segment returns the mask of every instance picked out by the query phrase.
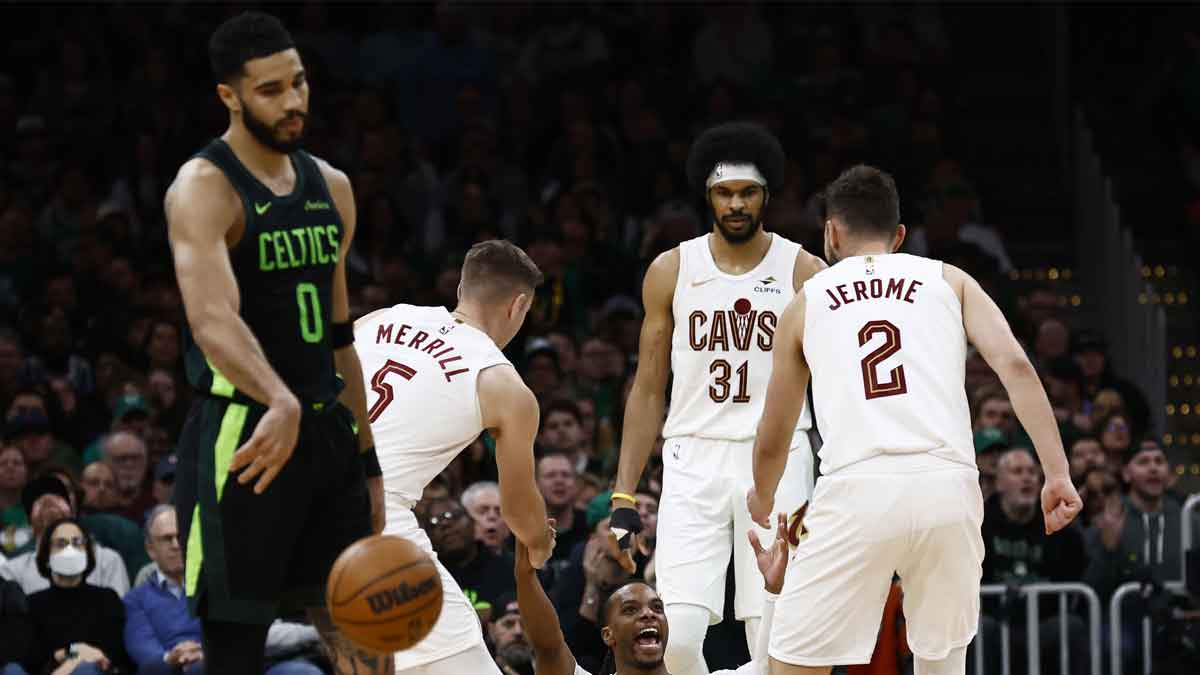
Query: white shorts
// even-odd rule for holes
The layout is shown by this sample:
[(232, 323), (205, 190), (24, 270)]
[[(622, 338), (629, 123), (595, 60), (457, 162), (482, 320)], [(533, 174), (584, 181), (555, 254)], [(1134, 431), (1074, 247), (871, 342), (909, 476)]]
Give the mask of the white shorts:
[[(763, 530), (750, 520), (745, 498), (752, 484), (753, 441), (729, 441), (687, 437), (668, 438), (663, 447), (664, 475), (658, 517), (656, 551), (657, 590), (665, 604), (693, 604), (709, 609), (711, 624), (720, 622), (724, 613), (726, 574), (731, 553), (734, 560), (735, 614), (738, 619), (761, 616), (764, 599), (764, 583), (746, 534), (753, 526), (764, 545), (773, 539), (774, 530)], [(813, 483), (813, 458), (806, 432), (798, 432), (775, 496), (775, 511), (792, 513), (809, 499)]]
[(477, 645), (486, 650), (478, 614), (448, 570), (440, 563), (425, 532), (420, 528), (416, 518), (410, 509), (397, 506), (389, 495), (387, 507), (387, 524), (383, 534), (400, 536), (416, 544), (431, 557), (440, 575), (443, 592), (443, 608), (430, 634), (409, 649), (395, 653), (394, 657), (397, 673), (431, 663), (465, 651)]
[(803, 525), (807, 533), (794, 551), (776, 608), (769, 649), (770, 656), (785, 663), (812, 667), (869, 663), (874, 648), (894, 572), (900, 575), (909, 647), (915, 655), (927, 660), (943, 660), (951, 649), (966, 646), (976, 634), (984, 546), (980, 532), (984, 508), (976, 469), (945, 467), (944, 463), (936, 470), (905, 473), (887, 472), (842, 472), (819, 479)]

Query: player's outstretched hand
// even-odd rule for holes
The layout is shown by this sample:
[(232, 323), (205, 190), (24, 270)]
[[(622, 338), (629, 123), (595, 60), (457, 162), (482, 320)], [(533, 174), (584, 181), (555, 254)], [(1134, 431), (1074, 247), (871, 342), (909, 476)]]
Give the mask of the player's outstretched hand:
[(258, 478), (254, 488), (256, 494), (262, 494), (283, 468), (292, 455), (297, 441), (301, 416), (300, 403), (293, 397), (271, 405), (258, 423), (251, 438), (237, 450), (229, 467), (230, 473), (241, 471), (237, 481), (244, 485)]
[(747, 494), (747, 506), (751, 519), (761, 527), (768, 529), (771, 527), (769, 519), (774, 506), (773, 499), (764, 499), (759, 496), (755, 487), (752, 485)]
[(617, 561), (623, 570), (628, 574), (634, 574), (636, 570), (636, 564), (633, 558), (633, 554), (637, 549), (637, 535), (643, 531), (643, 525), (640, 515), (636, 509), (626, 502), (622, 501), (622, 505), (616, 507), (614, 499), (614, 506), (611, 513), (609, 526), (608, 547), (610, 556)]
[(777, 594), (781, 591), (788, 562), (787, 517), (786, 513), (778, 513), (777, 518), (775, 536), (774, 540), (769, 548), (764, 548), (760, 541), (756, 530), (750, 528), (747, 533), (750, 544), (754, 550), (758, 567), (764, 578), (766, 591)]
[(1047, 479), (1042, 491), (1041, 499), (1045, 523), (1046, 534), (1051, 534), (1066, 527), (1080, 512), (1082, 508), (1082, 501), (1069, 478), (1065, 477)]

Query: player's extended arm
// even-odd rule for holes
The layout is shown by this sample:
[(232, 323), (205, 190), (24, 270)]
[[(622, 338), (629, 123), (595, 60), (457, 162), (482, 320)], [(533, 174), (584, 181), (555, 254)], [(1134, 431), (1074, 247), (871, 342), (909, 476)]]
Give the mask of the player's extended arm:
[[(1068, 464), (1057, 423), (1046, 393), (1034, 367), (1012, 331), (1001, 310), (972, 277), (956, 267), (945, 264), (944, 277), (961, 297), (964, 327), (967, 337), (994, 371), (1009, 394), (1017, 417), (1032, 439), (1046, 478), (1043, 502), (1048, 533), (1068, 525), (1081, 508), (1081, 502), (1070, 481)], [(1047, 497), (1053, 497), (1054, 504), (1047, 504)]]
[(575, 659), (566, 642), (555, 609), (546, 594), (530, 561), (527, 548), (518, 540), (516, 544), (514, 574), (519, 612), (526, 636), (534, 652), (535, 661), (534, 670), (539, 675), (572, 675), (575, 671)]
[(769, 519), (777, 486), (785, 468), (792, 439), (805, 399), (810, 373), (802, 351), (806, 304), (803, 292), (796, 295), (782, 315), (775, 335), (772, 372), (768, 386), (763, 413), (757, 430), (753, 453), (753, 467), (754, 485), (748, 496), (748, 505), (752, 519), (764, 527), (770, 527)]
[[(332, 320), (334, 324), (349, 324), (350, 312), (346, 275), (346, 263), (356, 228), (356, 209), (352, 187), (346, 175), (322, 162), (322, 170), (344, 226), (344, 234), (339, 252), (340, 256), (335, 270), (332, 291)], [(359, 450), (373, 449), (375, 445), (367, 414), (365, 386), (361, 363), (354, 345), (350, 343), (334, 350), (335, 366), (345, 384), (339, 400), (353, 413), (357, 423)], [(374, 471), (369, 471), (367, 483), (370, 496), (372, 525), (375, 533), (382, 533), (386, 523), (383, 496), (383, 483), (381, 475), (370, 475)]]
[(236, 389), (267, 406), (268, 410), (258, 423), (252, 436), (235, 454), (230, 466), (230, 472), (242, 471), (237, 480), (243, 484), (258, 478), (253, 490), (262, 493), (290, 458), (296, 444), (301, 411), (299, 401), (270, 365), (259, 343), (239, 314), (239, 293), (225, 239), (229, 230), (239, 218), (241, 205), (223, 174), (205, 160), (193, 159), (183, 166), (166, 195), (164, 206), (177, 278), (193, 338), (208, 359)]
[[(670, 371), (671, 340), (674, 323), (672, 308), (674, 290), (679, 272), (680, 260), (678, 248), (659, 254), (648, 269), (643, 284), (643, 301), (645, 313), (640, 333), (638, 362), (634, 380), (626, 405), (619, 454), (619, 460), (614, 492), (629, 495), (635, 493), (663, 421), (668, 375)], [(612, 548), (621, 547), (617, 559), (625, 570), (632, 573), (634, 568), (631, 551), (635, 549), (634, 537), (641, 528), (634, 503), (618, 497), (611, 502), (614, 512), (624, 509), (626, 513), (615, 513), (613, 527), (630, 534), (612, 536)]]
[(240, 316), (239, 293), (225, 239), (227, 232), (239, 218), (241, 206), (221, 171), (203, 160), (194, 159), (184, 165), (166, 194), (164, 206), (177, 277), (189, 325), (195, 341), (212, 364), (241, 392), (269, 407), (277, 402), (288, 401), (298, 410), (299, 403), (269, 363), (258, 341)]
[(533, 446), (539, 423), (539, 409), (537, 400), (512, 367), (494, 366), (481, 371), (477, 384), (484, 425), (495, 439), (502, 516), (517, 539), (528, 547), (534, 565), (540, 569), (552, 554), (554, 541), (552, 531), (548, 528), (545, 501), (536, 484)]

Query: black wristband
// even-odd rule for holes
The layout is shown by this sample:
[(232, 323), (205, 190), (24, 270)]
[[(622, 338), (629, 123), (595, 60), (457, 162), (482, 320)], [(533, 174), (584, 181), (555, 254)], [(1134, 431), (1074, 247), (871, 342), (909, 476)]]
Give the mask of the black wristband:
[(621, 549), (629, 548), (630, 542), (630, 535), (640, 534), (643, 529), (643, 524), (640, 516), (636, 509), (630, 508), (618, 508), (611, 511), (610, 522), (610, 529), (618, 529), (625, 530), (625, 534), (618, 539), (619, 544)]
[(361, 451), (362, 458), (364, 465), (364, 470), (366, 477), (370, 478), (381, 477), (382, 471), (376, 452), (375, 446), (370, 447)]
[(347, 321), (345, 322), (333, 322), (331, 325), (331, 340), (333, 349), (341, 349), (351, 345), (355, 342), (353, 322)]

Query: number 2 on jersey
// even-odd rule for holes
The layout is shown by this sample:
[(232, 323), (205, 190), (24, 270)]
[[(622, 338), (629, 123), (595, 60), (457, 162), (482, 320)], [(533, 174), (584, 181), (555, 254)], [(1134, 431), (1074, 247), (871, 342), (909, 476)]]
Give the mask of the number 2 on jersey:
[(410, 380), (417, 374), (416, 370), (404, 364), (389, 359), (385, 364), (374, 373), (371, 379), (371, 389), (380, 396), (368, 410), (368, 419), (372, 424), (394, 399), (394, 392), (391, 384), (385, 381), (389, 374), (398, 374), (406, 380)]
[(899, 328), (887, 320), (868, 321), (860, 330), (858, 336), (860, 347), (865, 345), (875, 334), (882, 334), (885, 338), (884, 343), (861, 359), (861, 366), (865, 396), (868, 400), (881, 397), (901, 395), (907, 393), (907, 387), (903, 365), (898, 365), (890, 370), (887, 381), (881, 381), (877, 367), (885, 360), (898, 352), (901, 348), (901, 338)]

